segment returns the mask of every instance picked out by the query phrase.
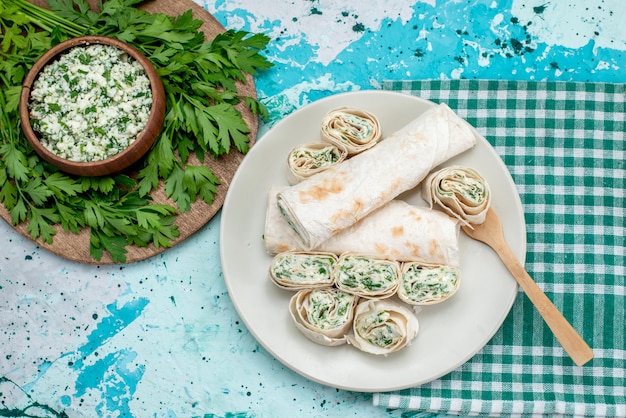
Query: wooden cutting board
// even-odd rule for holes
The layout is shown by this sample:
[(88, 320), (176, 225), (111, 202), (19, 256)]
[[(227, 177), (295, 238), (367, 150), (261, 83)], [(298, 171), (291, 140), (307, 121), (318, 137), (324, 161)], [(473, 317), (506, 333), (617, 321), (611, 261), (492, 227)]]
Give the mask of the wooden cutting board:
[[(230, 153), (217, 159), (207, 156), (204, 163), (214, 172), (221, 182), (217, 189), (218, 193), (215, 197), (213, 204), (209, 205), (200, 200), (193, 203), (189, 212), (183, 213), (178, 216), (176, 222), (180, 232), (180, 237), (173, 242), (173, 246), (186, 239), (208, 222), (219, 210), (223, 205), (226, 193), (235, 172), (245, 155), (233, 149)], [(90, 257), (89, 248), (90, 231), (86, 228), (78, 234), (64, 232), (59, 224), (55, 228), (57, 233), (53, 238), (53, 244), (47, 244), (39, 239), (35, 241), (40, 247), (67, 259), (90, 264), (115, 264), (106, 252), (99, 262)], [(209, 13), (191, 0), (152, 0), (141, 4), (140, 8), (153, 13), (164, 13), (172, 16), (176, 16), (191, 9), (195, 18), (204, 22), (201, 28), (208, 40), (213, 39), (216, 35), (225, 31), (224, 27)], [(150, 246), (143, 248), (128, 245), (127, 263), (142, 260), (167, 250), (167, 248)], [(254, 143), (258, 130), (258, 118), (248, 109), (242, 106), (238, 108), (242, 113), (243, 117), (249, 128), (250, 147)], [(13, 227), (9, 213), (4, 206), (0, 204), (0, 217), (26, 238), (31, 239), (26, 229), (28, 223), (21, 223)], [(239, 84), (239, 90), (242, 95), (257, 97), (254, 83), (252, 77), (248, 75), (246, 84)], [(162, 184), (150, 194), (156, 203), (176, 205), (165, 197), (164, 185)], [(35, 4), (45, 6), (45, 1), (39, 0), (29, 0)], [(190, 156), (190, 162), (195, 165), (200, 163)], [(95, 11), (97, 1), (89, 0)]]

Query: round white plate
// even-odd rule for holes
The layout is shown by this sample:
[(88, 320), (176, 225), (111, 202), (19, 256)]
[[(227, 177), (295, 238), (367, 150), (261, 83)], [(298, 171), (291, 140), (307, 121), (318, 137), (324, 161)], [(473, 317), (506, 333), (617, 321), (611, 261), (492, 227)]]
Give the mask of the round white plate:
[[(500, 327), (511, 308), (517, 292), (517, 284), (493, 251), (483, 244), (472, 240), (461, 233), (460, 242), (462, 282), (459, 291), (450, 299), (438, 305), (423, 308), (419, 314), (420, 332), (411, 345), (386, 357), (364, 353), (349, 345), (330, 347), (318, 345), (304, 337), (291, 322), (288, 305), (292, 292), (280, 289), (270, 281), (268, 270), (272, 257), (266, 253), (263, 241), (264, 226), (268, 189), (275, 184), (286, 185), (286, 160), (288, 152), (297, 145), (318, 140), (321, 118), (332, 108), (348, 105), (368, 110), (379, 117), (384, 137), (403, 126), (435, 104), (416, 97), (399, 93), (380, 91), (362, 91), (338, 94), (312, 103), (287, 116), (263, 136), (244, 159), (234, 176), (222, 208), (220, 238), (221, 258), (224, 277), (233, 304), (249, 330), (262, 346), (289, 368), (314, 381), (341, 389), (366, 392), (397, 390), (426, 383), (444, 375), (466, 362), (486, 344)], [(477, 146), (443, 165), (457, 164), (475, 168), (485, 177), (492, 190), (492, 205), (501, 218), (506, 239), (515, 255), (523, 264), (526, 250), (525, 220), (520, 199), (512, 179), (501, 159), (486, 140), (476, 132)], [(415, 205), (426, 205), (415, 189), (399, 197)]]

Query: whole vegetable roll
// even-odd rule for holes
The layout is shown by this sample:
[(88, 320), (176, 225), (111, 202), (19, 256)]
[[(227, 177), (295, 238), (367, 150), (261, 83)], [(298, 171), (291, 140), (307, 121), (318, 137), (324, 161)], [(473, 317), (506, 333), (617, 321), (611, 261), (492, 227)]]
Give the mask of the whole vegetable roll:
[(455, 267), (443, 265), (431, 265), (415, 262), (403, 263), (402, 269), (401, 278), (397, 293), (398, 297), (407, 304), (414, 305), (429, 305), (439, 303), (449, 298), (458, 290), (460, 282), (460, 270)]
[(287, 162), (289, 170), (288, 175), (288, 182), (293, 185), (315, 174), (325, 170), (344, 161), (348, 155), (346, 149), (338, 145), (328, 143), (316, 142), (298, 146), (291, 150), (288, 155)]
[(333, 287), (326, 288), (308, 289), (299, 290), (290, 300), (289, 309), (292, 318), (298, 330), (311, 340), (321, 345), (334, 346), (346, 343), (346, 335), (351, 328), (355, 308), (359, 298), (354, 295), (341, 291)]
[(333, 270), (334, 284), (338, 289), (366, 298), (384, 298), (392, 296), (396, 291), (398, 287), (401, 272), (399, 263), (397, 262), (374, 257), (360, 254), (347, 253), (342, 255), (334, 266)]
[(353, 326), (353, 333), (348, 335), (348, 342), (362, 351), (378, 355), (386, 355), (404, 348), (416, 337), (419, 329), (419, 323), (413, 311), (406, 306), (388, 299), (381, 300), (364, 300), (358, 304), (354, 315)]
[(429, 110), (403, 128), (381, 141), (378, 145), (320, 173), (282, 191), (278, 195), (277, 202), (282, 214), (295, 231), (306, 251), (315, 248), (334, 234), (354, 224), (401, 193), (417, 186), (435, 166), (472, 147), (476, 139), (470, 126), (442, 103)]
[(490, 189), (485, 179), (474, 169), (456, 166), (450, 166), (430, 174), (422, 184), (422, 197), (430, 204), (431, 208), (436, 205), (442, 208), (451, 215), (457, 218), (465, 225), (471, 227), (471, 224), (480, 224), (484, 221), (491, 202)]
[(320, 135), (323, 140), (328, 142), (345, 148), (350, 156), (357, 154), (374, 146), (381, 138), (382, 134), (379, 121), (376, 116), (371, 113), (361, 109), (344, 106), (330, 111), (326, 114), (321, 123), (321, 130)]
[[(329, 252), (339, 256), (347, 252), (365, 254), (400, 261), (420, 261), (426, 263), (459, 266), (460, 261), (459, 248), (459, 222), (445, 213), (411, 205), (401, 200), (392, 200), (351, 226), (339, 232), (320, 244), (314, 251)], [(269, 192), (264, 234), (264, 240), (267, 252), (272, 255), (288, 251), (304, 251), (303, 245), (281, 214), (277, 206), (276, 195), (283, 186), (274, 186)]]

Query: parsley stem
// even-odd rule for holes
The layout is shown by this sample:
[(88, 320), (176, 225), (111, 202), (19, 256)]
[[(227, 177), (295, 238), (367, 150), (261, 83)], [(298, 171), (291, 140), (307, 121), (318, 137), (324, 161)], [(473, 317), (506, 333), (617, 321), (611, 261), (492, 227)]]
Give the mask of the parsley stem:
[(30, 22), (38, 26), (42, 29), (52, 33), (54, 29), (58, 27), (71, 36), (77, 37), (83, 35), (87, 32), (88, 28), (62, 17), (50, 10), (31, 3), (26, 0), (0, 0), (3, 6), (7, 8), (13, 6), (22, 14), (28, 18)]

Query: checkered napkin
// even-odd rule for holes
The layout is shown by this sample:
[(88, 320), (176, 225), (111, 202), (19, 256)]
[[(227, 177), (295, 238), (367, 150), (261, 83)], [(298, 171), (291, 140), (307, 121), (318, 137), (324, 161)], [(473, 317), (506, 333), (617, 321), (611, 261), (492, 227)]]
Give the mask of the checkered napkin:
[(422, 386), (396, 392), (374, 394), (374, 405), (424, 411), (420, 416), (431, 416), (426, 412), (468, 415), (626, 417), (626, 360), (625, 209), (626, 174), (625, 169), (625, 85), (592, 83), (454, 80), (385, 82), (383, 88), (414, 95), (437, 102), (445, 102), (473, 125), (492, 144), (511, 172), (524, 207), (528, 242), (525, 268), (538, 284), (593, 349), (596, 358), (578, 368), (567, 355), (526, 296), (520, 291), (509, 315), (491, 341), (468, 362), (447, 375)]

